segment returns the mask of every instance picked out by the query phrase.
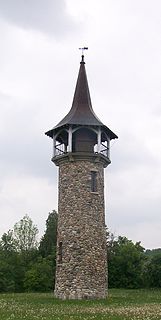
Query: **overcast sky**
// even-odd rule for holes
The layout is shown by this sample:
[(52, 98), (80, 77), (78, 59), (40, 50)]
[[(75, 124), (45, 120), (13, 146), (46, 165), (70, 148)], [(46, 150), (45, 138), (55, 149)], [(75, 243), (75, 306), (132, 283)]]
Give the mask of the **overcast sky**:
[(161, 0), (30, 0), (26, 1), (18, 0), (0, 0), (0, 210), (1, 214), (0, 235), (7, 231), (27, 213), (39, 228), (41, 236), (43, 234), (48, 213), (57, 207), (57, 184), (58, 168), (50, 161), (52, 154), (52, 139), (45, 136), (44, 132), (56, 125), (66, 114), (71, 106), (78, 73), (81, 53), (77, 48), (88, 45), (89, 49), (85, 54), (86, 68), (93, 108), (98, 117), (113, 131), (120, 137), (112, 143), (111, 152), (112, 163), (105, 171), (106, 222), (110, 230), (116, 235), (126, 236), (134, 241), (140, 241), (145, 248), (161, 248), (161, 86)]

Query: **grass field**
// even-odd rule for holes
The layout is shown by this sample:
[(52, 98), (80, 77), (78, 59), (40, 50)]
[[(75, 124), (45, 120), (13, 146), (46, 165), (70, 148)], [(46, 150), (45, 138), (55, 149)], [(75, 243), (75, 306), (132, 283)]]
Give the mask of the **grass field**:
[(61, 301), (54, 299), (52, 294), (35, 293), (11, 294), (0, 294), (0, 320), (24, 320), (22, 319), (31, 320), (78, 320), (82, 319), (89, 320), (105, 320), (103, 319), (118, 320), (128, 319), (133, 320), (154, 320), (161, 319), (161, 290), (119, 290), (113, 289), (109, 291), (109, 297), (107, 300), (87, 301)]

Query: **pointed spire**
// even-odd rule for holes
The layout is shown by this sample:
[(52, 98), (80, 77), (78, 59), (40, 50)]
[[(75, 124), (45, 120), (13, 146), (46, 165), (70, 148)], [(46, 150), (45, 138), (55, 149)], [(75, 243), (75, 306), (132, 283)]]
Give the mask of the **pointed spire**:
[[(79, 113), (79, 119), (80, 117), (80, 113), (85, 116), (84, 112), (83, 111), (87, 112), (91, 111), (92, 107), (89, 89), (88, 84), (85, 67), (84, 57), (82, 54), (82, 60), (80, 63), (80, 67), (77, 81), (75, 91), (72, 105), (72, 109), (74, 109), (76, 114), (75, 115), (76, 119), (78, 116)], [(78, 119), (77, 120), (78, 122)]]
[[(53, 129), (52, 129), (45, 133), (52, 138), (53, 137), (53, 133), (59, 129), (61, 127), (68, 127), (69, 125), (73, 125), (92, 126), (103, 127), (105, 132), (107, 133), (110, 139), (114, 139), (118, 137), (107, 127), (103, 124), (95, 114), (93, 110), (91, 101), (86, 72), (85, 67), (84, 56), (82, 53), (82, 59), (80, 63), (80, 67), (77, 81), (74, 95), (73, 100), (72, 106), (69, 112)], [(83, 48), (79, 48), (83, 50), (85, 49)]]
[(69, 112), (65, 117), (55, 128), (64, 125), (68, 124), (85, 125), (97, 125), (102, 126), (103, 124), (97, 117), (94, 112), (92, 106), (89, 89), (88, 84), (88, 82), (85, 68), (84, 55), (82, 55), (82, 59), (80, 63), (80, 67), (77, 81), (74, 95), (73, 100), (72, 106)]

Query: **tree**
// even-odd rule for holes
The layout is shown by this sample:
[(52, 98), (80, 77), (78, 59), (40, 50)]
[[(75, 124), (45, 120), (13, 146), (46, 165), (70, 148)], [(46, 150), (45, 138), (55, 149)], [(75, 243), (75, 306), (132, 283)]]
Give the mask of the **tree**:
[(13, 291), (15, 290), (14, 271), (14, 256), (16, 254), (11, 252), (11, 250), (9, 255), (7, 251), (7, 254), (1, 247), (0, 252), (0, 292), (8, 292)]
[(3, 251), (7, 252), (11, 252), (16, 251), (16, 242), (14, 238), (13, 230), (9, 230), (8, 232), (3, 234), (0, 242), (1, 248)]
[(114, 240), (112, 245), (110, 254), (110, 258), (108, 262), (109, 270), (109, 286), (119, 288), (137, 288), (142, 287), (143, 283), (142, 278), (144, 262), (144, 248), (140, 244), (140, 242), (136, 242), (135, 244), (130, 240), (125, 237), (121, 237), (119, 236), (117, 240)]
[(50, 255), (55, 255), (57, 238), (57, 227), (58, 215), (56, 211), (54, 209), (51, 213), (50, 212), (46, 221), (46, 230), (44, 235), (41, 239), (39, 247), (39, 251), (42, 256), (42, 257), (46, 257)]
[(36, 249), (38, 245), (37, 238), (38, 230), (36, 226), (33, 223), (31, 219), (28, 215), (25, 215), (21, 220), (14, 225), (14, 237), (16, 245), (18, 251), (29, 251), (33, 249)]
[(47, 258), (41, 258), (43, 257), (39, 258), (37, 262), (32, 265), (28, 271), (27, 269), (24, 280), (24, 286), (26, 291), (35, 291), (42, 292), (51, 291), (53, 288), (53, 276), (52, 267), (50, 261), (49, 262)]
[(42, 257), (42, 258), (46, 258), (51, 267), (52, 273), (52, 285), (54, 286), (55, 279), (56, 261), (56, 254), (57, 234), (57, 229), (58, 215), (56, 211), (54, 209), (51, 213), (50, 212), (46, 221), (46, 230), (44, 235), (41, 239), (39, 247), (39, 252)]
[(24, 291), (24, 278), (25, 274), (31, 263), (34, 263), (35, 259), (36, 259), (38, 254), (36, 237), (38, 230), (36, 226), (34, 226), (32, 220), (26, 214), (20, 221), (15, 224), (13, 230), (9, 230), (8, 232), (3, 234), (0, 243), (0, 262), (1, 260), (0, 269), (0, 291), (11, 291), (20, 292)]
[(160, 252), (156, 250), (156, 254), (152, 254), (152, 255), (148, 260), (146, 265), (145, 274), (144, 272), (145, 282), (148, 287), (157, 288), (161, 288), (161, 253), (158, 253)]
[(156, 256), (157, 254), (161, 254), (161, 248), (156, 248), (158, 249), (150, 249), (152, 250), (148, 249), (145, 251), (145, 255), (148, 257)]

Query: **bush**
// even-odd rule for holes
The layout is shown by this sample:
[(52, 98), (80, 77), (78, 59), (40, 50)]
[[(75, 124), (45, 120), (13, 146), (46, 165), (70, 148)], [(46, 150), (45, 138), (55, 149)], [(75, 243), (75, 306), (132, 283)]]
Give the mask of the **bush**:
[(51, 291), (53, 288), (54, 277), (52, 267), (50, 261), (45, 258), (39, 258), (38, 262), (37, 262), (26, 272), (24, 280), (24, 287), (26, 291), (40, 292), (44, 292)]

